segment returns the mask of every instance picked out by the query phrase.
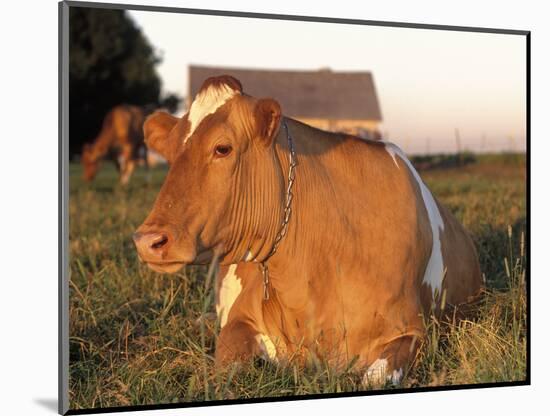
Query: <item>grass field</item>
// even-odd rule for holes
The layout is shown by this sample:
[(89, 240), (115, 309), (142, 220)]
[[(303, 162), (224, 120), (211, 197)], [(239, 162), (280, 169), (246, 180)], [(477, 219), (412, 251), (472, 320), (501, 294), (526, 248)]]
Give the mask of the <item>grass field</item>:
[[(188, 267), (174, 275), (159, 275), (139, 263), (130, 236), (150, 210), (165, 173), (165, 168), (153, 169), (151, 181), (146, 181), (145, 171), (139, 170), (125, 189), (117, 185), (115, 168), (106, 162), (92, 185), (82, 183), (80, 166), (70, 165), (70, 405), (71, 409), (115, 406), (356, 391), (362, 389), (360, 374), (355, 372), (353, 366), (337, 372), (322, 362), (314, 360), (305, 368), (258, 363), (232, 367), (222, 373), (214, 371), (213, 356), (218, 325), (213, 312), (213, 290), (205, 284), (206, 268)], [(487, 155), (464, 167), (420, 172), (438, 199), (448, 206), (471, 233), (477, 246), (488, 290), (479, 307), (479, 317), (454, 326), (447, 326), (433, 320), (427, 322), (429, 337), (421, 346), (415, 365), (401, 387), (449, 385), (524, 380), (526, 373), (525, 223), (526, 219), (525, 160), (524, 155)]]

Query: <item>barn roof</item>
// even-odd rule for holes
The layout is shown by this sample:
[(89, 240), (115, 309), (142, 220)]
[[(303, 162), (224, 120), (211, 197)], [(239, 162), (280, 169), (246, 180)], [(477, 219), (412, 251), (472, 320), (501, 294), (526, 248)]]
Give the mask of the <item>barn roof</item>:
[(268, 97), (276, 99), (281, 105), (285, 113), (294, 117), (334, 119), (369, 120), (381, 121), (381, 113), (375, 89), (373, 78), (370, 72), (334, 72), (328, 69), (322, 69), (318, 71), (293, 71), (196, 66), (191, 65), (189, 69), (189, 96), (194, 97), (206, 78), (225, 74), (235, 77), (242, 83), (244, 92), (255, 97)]

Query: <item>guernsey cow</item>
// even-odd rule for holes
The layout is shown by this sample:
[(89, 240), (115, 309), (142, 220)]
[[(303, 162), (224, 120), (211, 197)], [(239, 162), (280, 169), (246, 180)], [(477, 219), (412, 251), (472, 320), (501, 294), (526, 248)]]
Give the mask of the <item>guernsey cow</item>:
[(272, 99), (257, 99), (243, 93), (239, 81), (227, 76), (207, 79), (186, 114), (180, 119), (161, 112), (151, 115), (144, 124), (147, 146), (161, 153), (172, 165), (153, 208), (133, 237), (141, 259), (158, 272), (174, 272), (187, 264), (205, 264), (218, 257), (222, 266), (217, 286), (217, 310), (222, 328), (216, 348), (216, 360), (220, 364), (262, 355), (279, 362), (311, 354), (324, 357), (337, 368), (356, 357), (366, 384), (378, 385), (387, 381), (399, 382), (425, 333), (424, 318), (443, 303), (449, 307), (461, 305), (479, 292), (482, 282), (475, 248), (469, 236), (453, 216), (432, 195), (404, 154), (394, 144), (362, 140), (348, 135), (324, 132), (283, 116), (279, 104)]
[(105, 117), (101, 130), (99, 134), (92, 144), (85, 144), (82, 155), (82, 161), (84, 169), (84, 178), (88, 181), (93, 180), (97, 173), (100, 160), (110, 153), (114, 158), (120, 173), (120, 182), (125, 185), (129, 180), (134, 170), (141, 151), (146, 152), (143, 137), (143, 125), (145, 118), (145, 113), (141, 108), (127, 105), (121, 105), (113, 108)]

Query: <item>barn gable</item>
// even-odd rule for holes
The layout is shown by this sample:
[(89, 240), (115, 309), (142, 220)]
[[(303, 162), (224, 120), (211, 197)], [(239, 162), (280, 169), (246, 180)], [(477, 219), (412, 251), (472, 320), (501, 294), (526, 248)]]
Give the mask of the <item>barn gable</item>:
[(284, 109), (285, 113), (293, 117), (304, 119), (351, 120), (381, 122), (382, 116), (371, 72), (336, 72), (326, 69), (315, 71), (287, 71), (256, 69), (246, 69), (200, 66), (189, 66), (189, 98), (194, 97), (200, 89), (202, 82), (208, 77), (224, 75), (230, 75), (238, 79), (242, 84), (245, 93), (257, 97), (270, 97), (276, 99)]

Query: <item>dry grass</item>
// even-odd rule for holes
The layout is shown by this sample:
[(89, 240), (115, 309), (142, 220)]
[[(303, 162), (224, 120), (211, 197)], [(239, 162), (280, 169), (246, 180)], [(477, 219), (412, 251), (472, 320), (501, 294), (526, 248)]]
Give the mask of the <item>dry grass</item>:
[[(174, 275), (159, 275), (139, 264), (130, 237), (151, 207), (165, 172), (161, 169), (154, 170), (151, 184), (146, 181), (144, 172), (138, 171), (127, 190), (118, 187), (113, 167), (105, 166), (93, 186), (80, 182), (80, 167), (71, 165), (70, 224), (70, 401), (72, 409), (115, 406), (356, 391), (361, 389), (360, 376), (354, 372), (353, 361), (345, 370), (335, 371), (324, 362), (313, 359), (305, 369), (294, 366), (281, 367), (264, 363), (251, 363), (219, 373), (214, 370), (212, 359), (218, 324), (213, 316), (212, 288), (205, 282), (206, 268), (190, 267)], [(456, 325), (443, 324), (432, 319), (427, 322), (429, 338), (421, 346), (416, 364), (401, 387), (466, 384), (524, 380), (526, 375), (526, 335), (525, 246), (524, 235), (526, 210), (524, 157), (489, 157), (465, 168), (423, 172), (422, 176), (434, 192), (470, 230), (475, 239), (488, 288), (476, 318)]]

